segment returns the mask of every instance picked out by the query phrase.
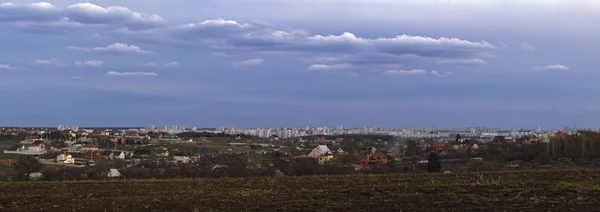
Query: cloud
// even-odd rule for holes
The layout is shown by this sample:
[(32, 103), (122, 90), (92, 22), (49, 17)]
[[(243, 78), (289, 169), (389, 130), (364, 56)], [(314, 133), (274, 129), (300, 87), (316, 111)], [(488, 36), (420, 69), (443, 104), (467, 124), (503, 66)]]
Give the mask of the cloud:
[(82, 77), (76, 76), (71, 79), (75, 81), (81, 81), (85, 79)]
[(499, 48), (485, 40), (473, 41), (452, 37), (432, 37), (403, 34), (392, 37), (384, 37), (364, 38), (350, 32), (346, 32), (336, 35), (311, 34), (303, 30), (282, 30), (267, 24), (241, 23), (233, 20), (215, 19), (196, 23), (187, 24), (169, 28), (141, 31), (122, 31), (123, 34), (148, 41), (170, 45), (184, 46), (190, 48), (202, 48), (224, 53), (228, 51), (244, 51), (301, 54), (323, 57), (336, 57), (362, 54), (383, 57), (390, 60), (395, 56), (412, 56), (447, 59), (476, 58), (488, 55)]
[(175, 67), (180, 66), (180, 63), (176, 62), (171, 62), (159, 64), (157, 63), (150, 62), (148, 63), (143, 64), (143, 66), (150, 67)]
[(476, 66), (485, 65), (487, 62), (485, 60), (477, 58), (469, 58), (467, 59), (461, 58), (457, 59), (445, 59), (437, 61), (435, 61), (435, 64), (451, 65), (470, 66)]
[(262, 64), (263, 64), (264, 60), (262, 59), (251, 59), (247, 60), (238, 62), (234, 62), (234, 67), (243, 67), (258, 66)]
[(248, 24), (241, 24), (235, 21), (231, 20), (217, 19), (212, 20), (206, 20), (201, 22), (195, 23), (191, 23), (175, 27), (172, 32), (177, 36), (181, 36), (190, 38), (194, 37), (215, 38), (243, 33), (253, 27), (252, 25)]
[(560, 64), (551, 64), (553, 65), (541, 66), (535, 66), (534, 68), (535, 70), (546, 71), (569, 71), (570, 69), (570, 68), (564, 65)]
[[(120, 34), (148, 42), (184, 48), (196, 48), (219, 53), (219, 55), (241, 55), (256, 54), (289, 55), (302, 58), (335, 58), (337, 61), (309, 61), (313, 63), (346, 63), (355, 66), (363, 66), (367, 69), (375, 69), (386, 70), (390, 67), (381, 67), (397, 64), (409, 64), (415, 66), (429, 65), (432, 60), (441, 60), (440, 64), (449, 64), (467, 66), (475, 66), (485, 64), (484, 58), (491, 56), (500, 48), (491, 43), (484, 40), (468, 40), (455, 37), (433, 37), (403, 34), (395, 36), (363, 37), (351, 32), (344, 32), (340, 34), (312, 34), (306, 31), (298, 29), (282, 29), (265, 23), (243, 23), (235, 20), (219, 19), (211, 19), (204, 21), (164, 28), (140, 31), (120, 30)], [(236, 63), (235, 67), (243, 67), (243, 61)]]
[(47, 60), (39, 59), (41, 60), (36, 60), (30, 63), (31, 65), (38, 66), (52, 66), (56, 67), (64, 65), (63, 64), (60, 60), (56, 59), (51, 59)]
[(530, 51), (535, 51), (535, 49), (536, 49), (534, 45), (529, 43), (523, 43), (520, 45), (523, 50)]
[(405, 55), (409, 54), (427, 57), (454, 57), (471, 55), (475, 55), (482, 51), (495, 50), (495, 46), (485, 41), (469, 41), (456, 38), (435, 38), (419, 36), (401, 35), (395, 37), (365, 38), (359, 37), (350, 32), (346, 32), (340, 35), (315, 35), (311, 36), (301, 33), (290, 33), (281, 31), (265, 30), (271, 33), (246, 33), (236, 40), (230, 41), (234, 46), (243, 47), (250, 47), (261, 50), (302, 51), (308, 51), (324, 53), (345, 53), (352, 54), (370, 52), (375, 52), (399, 55)]
[[(233, 20), (215, 19), (168, 28), (143, 31), (122, 31), (123, 35), (131, 36), (146, 41), (167, 45), (190, 48), (197, 48), (227, 54), (240, 54), (267, 53), (277, 55), (283, 54), (304, 57), (336, 58), (335, 63), (345, 63), (357, 66), (368, 66), (370, 70), (375, 67), (381, 69), (380, 65), (422, 63), (428, 63), (431, 59), (442, 60), (457, 65), (473, 66), (485, 63), (481, 58), (489, 56), (499, 48), (484, 40), (475, 41), (452, 37), (432, 37), (402, 34), (390, 37), (361, 37), (351, 32), (346, 32), (339, 34), (312, 34), (306, 31), (297, 29), (283, 30), (267, 24), (243, 23)], [(330, 63), (334, 61), (313, 61), (310, 63)], [(238, 62), (238, 67), (244, 63)], [(417, 66), (424, 64), (411, 64)]]
[(11, 66), (11, 65), (0, 64), (0, 70), (18, 70), (23, 68), (21, 67)]
[(67, 23), (72, 27), (79, 27), (83, 25), (109, 25), (120, 26), (135, 29), (139, 29), (160, 26), (167, 22), (159, 15), (142, 13), (133, 11), (128, 8), (119, 6), (112, 6), (104, 7), (89, 3), (80, 3), (74, 4), (64, 7), (58, 7), (50, 3), (44, 2), (38, 3), (26, 4), (0, 3), (0, 22), (19, 23), (23, 26), (32, 26), (36, 25), (51, 29), (64, 28)]
[(349, 64), (336, 64), (332, 65), (322, 64), (312, 64), (314, 65), (310, 65), (308, 68), (309, 71), (327, 71), (342, 70), (350, 68), (352, 66)]
[(78, 66), (98, 67), (102, 67), (104, 64), (104, 62), (99, 60), (90, 60), (88, 61), (74, 61), (74, 64)]
[(411, 70), (389, 70), (382, 73), (383, 75), (392, 76), (422, 76), (429, 75), (440, 78), (443, 78), (451, 76), (452, 74), (451, 72), (441, 73), (435, 70), (433, 70), (429, 72), (423, 69), (413, 69)]
[(453, 74), (450, 72), (448, 72), (444, 74), (442, 74), (437, 71), (434, 70), (430, 72), (430, 74), (436, 77), (442, 78), (451, 76)]
[(162, 66), (165, 67), (175, 67), (180, 66), (180, 63), (176, 62), (170, 62), (166, 63), (163, 63)]
[(153, 54), (153, 52), (151, 51), (142, 50), (141, 47), (135, 45), (131, 45), (124, 43), (115, 43), (105, 47), (96, 47), (90, 48), (84, 47), (70, 46), (66, 47), (66, 49), (74, 51), (89, 52), (102, 52), (107, 53), (128, 54)]
[(427, 71), (422, 69), (414, 69), (410, 70), (390, 70), (383, 72), (383, 75), (392, 76), (419, 76), (426, 75), (427, 73)]
[(11, 25), (21, 30), (26, 32), (37, 33), (43, 33), (64, 34), (70, 32), (74, 30), (82, 28), (85, 25), (71, 20), (65, 17), (64, 17), (57, 21), (45, 22), (29, 22), (31, 21), (24, 22), (16, 22)]
[(128, 76), (150, 76), (148, 77), (158, 76), (158, 74), (153, 72), (118, 72), (110, 71), (105, 74), (105, 76), (125, 77)]

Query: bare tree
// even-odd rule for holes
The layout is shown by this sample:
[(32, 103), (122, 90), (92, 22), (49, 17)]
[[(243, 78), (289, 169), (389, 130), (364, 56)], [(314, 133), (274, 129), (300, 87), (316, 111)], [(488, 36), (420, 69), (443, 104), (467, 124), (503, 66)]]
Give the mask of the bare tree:
[(13, 164), (13, 168), (16, 170), (19, 177), (19, 179), (24, 179), (25, 181), (29, 181), (30, 179), (31, 174), (40, 171), (42, 167), (42, 164), (36, 158), (32, 157), (22, 157)]

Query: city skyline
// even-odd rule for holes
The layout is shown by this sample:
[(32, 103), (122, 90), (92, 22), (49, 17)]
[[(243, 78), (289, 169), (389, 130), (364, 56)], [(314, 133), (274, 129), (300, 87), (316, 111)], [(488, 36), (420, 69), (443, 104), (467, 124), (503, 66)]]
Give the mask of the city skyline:
[(600, 3), (590, 0), (575, 2), (565, 0), (545, 1), (505, 1), (499, 0), (469, 1), (432, 0), (410, 1), (366, 0), (334, 1), (298, 0), (282, 1), (262, 0), (176, 1), (125, 1), (107, 0), (90, 2), (48, 0), (44, 2), (27, 0), (11, 3), (0, 0), (0, 81), (3, 102), (0, 125), (15, 126), (56, 126), (62, 123), (84, 126), (143, 126), (149, 123), (180, 124), (188, 126), (285, 126), (322, 125), (447, 128), (465, 126), (561, 128), (565, 125), (592, 128), (600, 126), (600, 99), (592, 97), (600, 88), (595, 79), (600, 75), (594, 68), (600, 65), (597, 37), (600, 33), (595, 20)]

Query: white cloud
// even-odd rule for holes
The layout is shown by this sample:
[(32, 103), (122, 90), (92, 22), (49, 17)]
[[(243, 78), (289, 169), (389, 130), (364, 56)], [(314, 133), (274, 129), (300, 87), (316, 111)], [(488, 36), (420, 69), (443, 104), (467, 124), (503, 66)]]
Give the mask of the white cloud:
[(165, 67), (175, 67), (180, 66), (180, 63), (176, 62), (167, 62), (169, 63), (164, 63), (162, 64), (164, 68)]
[(442, 78), (451, 76), (453, 74), (450, 72), (448, 72), (444, 74), (442, 74), (437, 71), (434, 70), (430, 72), (430, 74), (436, 77)]
[(393, 76), (421, 76), (427, 74), (427, 71), (426, 71), (422, 69), (414, 69), (410, 70), (390, 70), (383, 72), (384, 75)]
[(175, 32), (181, 35), (192, 34), (195, 36), (201, 36), (210, 37), (221, 36), (228, 33), (239, 33), (244, 32), (245, 29), (252, 27), (250, 24), (241, 24), (235, 21), (231, 20), (217, 19), (212, 20), (206, 20), (202, 22), (196, 23), (191, 23), (179, 26), (174, 28)]
[[(485, 41), (469, 41), (456, 38), (435, 38), (419, 36), (401, 35), (395, 37), (365, 38), (359, 37), (350, 32), (346, 32), (340, 35), (316, 35), (310, 36), (299, 33), (292, 35), (292, 33), (282, 32), (278, 34), (259, 32), (248, 32), (228, 42), (233, 44), (234, 46), (252, 48), (259, 50), (302, 51), (312, 51), (322, 53), (340, 53), (355, 54), (360, 53), (375, 52), (398, 55), (417, 55), (427, 57), (461, 57), (467, 55), (476, 55), (483, 51), (496, 50), (495, 46)], [(269, 28), (262, 31), (274, 31)]]
[(76, 81), (80, 81), (85, 79), (82, 77), (76, 76), (72, 78), (72, 80)]
[[(123, 35), (131, 36), (146, 41), (186, 48), (198, 48), (226, 54), (251, 54), (255, 53), (286, 54), (304, 57), (335, 58), (337, 61), (311, 61), (311, 63), (346, 63), (357, 66), (365, 66), (383, 68), (379, 65), (421, 63), (429, 63), (432, 59), (439, 60), (447, 60), (447, 63), (472, 66), (484, 64), (483, 58), (489, 56), (500, 48), (484, 40), (467, 40), (455, 37), (433, 37), (404, 34), (388, 37), (361, 37), (351, 32), (346, 32), (339, 34), (311, 34), (304, 30), (292, 29), (279, 29), (268, 24), (256, 23), (242, 23), (234, 20), (216, 19), (172, 27), (142, 31), (133, 31), (123, 30), (119, 32)], [(239, 67), (244, 65), (243, 61), (233, 65)], [(425, 64), (412, 64), (418, 67)]]
[[(104, 25), (111, 24), (117, 26), (122, 26), (130, 28), (143, 28), (160, 26), (164, 24), (165, 20), (158, 15), (152, 14), (147, 14), (133, 11), (125, 7), (117, 6), (112, 6), (104, 7), (89, 3), (80, 3), (74, 4), (64, 7), (58, 7), (52, 4), (45, 2), (39, 2), (41, 3), (24, 4), (4, 3), (0, 4), (0, 22), (27, 23), (31, 24), (34, 23), (38, 24), (51, 23), (66, 23), (60, 20), (69, 20), (69, 23), (77, 24)], [(37, 25), (50, 28), (65, 27), (58, 25)]]
[(487, 63), (485, 60), (477, 58), (469, 58), (465, 59), (463, 58), (460, 58), (456, 59), (443, 59), (435, 62), (436, 64), (453, 65), (472, 66), (476, 66), (483, 65)]
[(105, 76), (117, 76), (119, 77), (124, 76), (148, 76), (152, 77), (154, 76), (158, 76), (158, 74), (153, 72), (118, 72), (110, 71), (105, 74)]
[(0, 64), (0, 70), (15, 70), (22, 69), (22, 67), (11, 66), (11, 65)]
[(91, 52), (103, 52), (108, 53), (129, 54), (151, 54), (154, 52), (150, 51), (142, 50), (141, 47), (124, 43), (115, 43), (105, 47), (96, 47), (90, 48), (84, 47), (70, 46), (66, 47), (66, 49), (74, 51)]
[(262, 64), (263, 64), (264, 60), (262, 59), (251, 59), (247, 60), (238, 62), (234, 62), (234, 66), (237, 67), (245, 67), (254, 66), (258, 66)]
[(175, 67), (180, 66), (180, 63), (176, 62), (171, 62), (159, 64), (157, 63), (150, 62), (148, 63), (143, 64), (143, 66), (150, 67)]
[[(472, 66), (484, 64), (483, 57), (487, 57), (500, 48), (484, 40), (476, 41), (462, 39), (454, 37), (432, 37), (403, 34), (391, 37), (374, 37), (370, 38), (362, 37), (350, 32), (345, 32), (337, 35), (317, 34), (311, 34), (302, 30), (283, 30), (264, 24), (254, 24), (242, 23), (231, 20), (218, 19), (216, 20), (208, 20), (198, 23), (183, 25), (169, 29), (164, 29), (142, 32), (127, 32), (128, 35), (169, 45), (183, 46), (194, 48), (208, 49), (212, 52), (234, 52), (247, 54), (258, 53), (291, 54), (308, 57), (326, 59), (335, 59), (335, 61), (318, 60), (311, 63), (346, 63), (357, 66), (376, 66), (394, 64), (405, 64), (415, 62), (426, 63), (432, 59), (446, 61), (440, 63), (448, 63)], [(413, 64), (419, 66), (423, 64)]]
[(349, 64), (336, 64), (332, 65), (322, 64), (313, 64), (308, 67), (309, 72), (310, 71), (327, 71), (342, 70), (350, 68), (352, 66)]
[(560, 64), (551, 64), (553, 65), (539, 66), (535, 66), (534, 68), (535, 70), (546, 71), (569, 71), (570, 69), (570, 68), (564, 65)]
[(104, 64), (104, 62), (99, 60), (90, 60), (88, 61), (74, 61), (74, 64), (78, 66), (98, 67), (102, 67)]
[(522, 43), (521, 46), (522, 49), (528, 51), (535, 51), (535, 49), (536, 49), (534, 45), (529, 43)]
[(34, 65), (47, 65), (52, 64), (52, 62), (48, 60), (37, 60), (31, 63)]

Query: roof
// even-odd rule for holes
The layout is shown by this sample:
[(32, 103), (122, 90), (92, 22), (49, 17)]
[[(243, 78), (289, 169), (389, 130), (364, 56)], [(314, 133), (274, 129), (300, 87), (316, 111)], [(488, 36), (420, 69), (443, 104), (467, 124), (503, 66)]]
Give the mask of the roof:
[(389, 157), (388, 155), (383, 152), (380, 151), (375, 153), (372, 155), (377, 155), (381, 158), (388, 159)]
[(121, 173), (116, 169), (110, 169), (110, 170), (107, 174), (108, 177), (120, 177), (121, 175)]
[(329, 148), (325, 145), (320, 145), (316, 147), (310, 152), (309, 157), (318, 157), (329, 154), (333, 154), (332, 153)]
[(9, 151), (16, 151), (20, 148), (23, 147), (23, 144), (16, 144), (7, 149)]
[(94, 130), (93, 133), (96, 134), (102, 134), (108, 132), (106, 130), (98, 129), (96, 130)]
[(33, 142), (30, 146), (35, 147), (36, 146), (40, 146), (42, 144), (46, 144), (44, 142), (40, 140), (37, 140)]

